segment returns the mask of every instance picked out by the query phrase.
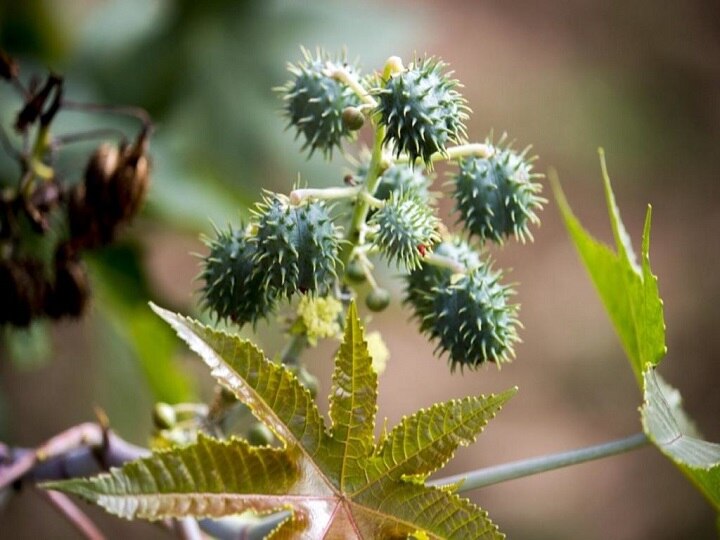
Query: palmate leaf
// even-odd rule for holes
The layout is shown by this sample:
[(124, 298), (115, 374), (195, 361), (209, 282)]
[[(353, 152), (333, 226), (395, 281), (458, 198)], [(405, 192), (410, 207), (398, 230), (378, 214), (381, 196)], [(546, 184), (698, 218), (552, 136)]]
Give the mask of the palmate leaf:
[(720, 445), (701, 440), (692, 423), (682, 408), (679, 392), (664, 381), (654, 370), (666, 353), (664, 316), (656, 278), (651, 271), (649, 259), (649, 243), (651, 219), (651, 208), (647, 211), (642, 239), (641, 262), (637, 263), (630, 239), (621, 220), (605, 165), (604, 154), (600, 152), (606, 199), (617, 252), (592, 237), (582, 226), (570, 209), (557, 179), (552, 180), (555, 196), (567, 229), (612, 321), (622, 343), (644, 397), (641, 413), (644, 433), (704, 494), (716, 510), (720, 512)]
[(470, 444), (516, 390), (496, 395), (473, 397), (438, 404), (407, 417), (376, 444), (374, 436), (377, 394), (377, 379), (354, 304), (350, 305), (343, 342), (337, 354), (330, 398), (330, 427), (326, 426), (310, 395), (289, 370), (266, 359), (251, 343), (154, 306), (154, 310), (203, 358), (218, 381), (233, 391), (280, 439), (281, 448), (252, 447), (242, 440), (218, 441), (202, 436), (195, 445), (158, 453), (98, 477), (53, 483), (46, 487), (72, 492), (100, 505), (112, 513), (128, 518), (160, 519), (167, 517), (201, 516), (216, 517), (251, 510), (262, 512), (288, 509), (291, 516), (274, 531), (273, 537), (326, 538), (401, 538), (420, 532), (428, 539), (503, 538), (484, 510), (448, 490), (424, 485), (424, 478), (447, 463), (458, 446)]

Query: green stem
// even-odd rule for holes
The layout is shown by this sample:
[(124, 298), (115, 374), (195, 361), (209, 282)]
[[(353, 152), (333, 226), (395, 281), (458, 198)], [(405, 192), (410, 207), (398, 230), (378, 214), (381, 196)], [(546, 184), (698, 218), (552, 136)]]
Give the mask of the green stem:
[(442, 268), (447, 268), (458, 274), (463, 274), (466, 272), (466, 268), (458, 262), (448, 257), (440, 255), (436, 253), (429, 253), (423, 258), (423, 262)]
[[(371, 118), (375, 132), (370, 164), (363, 185), (363, 192), (370, 196), (375, 193), (381, 176), (388, 164), (384, 157), (383, 146), (386, 130), (376, 116)], [(371, 206), (368, 198), (364, 196), (359, 196), (355, 207), (348, 230), (345, 244), (340, 255), (343, 265), (347, 266), (353, 249), (358, 245), (361, 236), (360, 231), (365, 223)], [(388, 80), (392, 74), (402, 69), (402, 63), (398, 57), (390, 57), (385, 64), (382, 75), (382, 81)], [(372, 96), (366, 95), (370, 99), (363, 98), (366, 103), (376, 103)], [(347, 71), (343, 70), (346, 75), (350, 75)]]
[(428, 485), (437, 486), (447, 485), (462, 482), (457, 491), (464, 492), (506, 481), (603, 458), (631, 451), (642, 447), (650, 442), (644, 433), (639, 433), (626, 438), (598, 445), (509, 463), (481, 469), (472, 472), (452, 476), (428, 482)]
[(373, 108), (377, 106), (377, 102), (368, 92), (356, 78), (353, 74), (351, 74), (344, 66), (335, 66), (329, 75), (333, 78), (345, 84), (367, 105)]
[(303, 334), (292, 334), (281, 355), (280, 359), (283, 364), (289, 366), (297, 366), (299, 363), (299, 358), (303, 351), (304, 351), (308, 344), (307, 340)]
[[(445, 160), (450, 161), (470, 156), (484, 158), (490, 157), (494, 154), (495, 150), (493, 146), (487, 144), (477, 143), (471, 143), (447, 148), (442, 152), (437, 152), (431, 155), (430, 159), (433, 162)], [(408, 163), (411, 159), (406, 155), (401, 155), (394, 160), (395, 163)]]
[(305, 200), (309, 199), (322, 200), (332, 200), (349, 199), (357, 196), (362, 189), (361, 185), (356, 187), (342, 187), (320, 188), (303, 188), (294, 190), (289, 194), (290, 202), (294, 205), (299, 205)]

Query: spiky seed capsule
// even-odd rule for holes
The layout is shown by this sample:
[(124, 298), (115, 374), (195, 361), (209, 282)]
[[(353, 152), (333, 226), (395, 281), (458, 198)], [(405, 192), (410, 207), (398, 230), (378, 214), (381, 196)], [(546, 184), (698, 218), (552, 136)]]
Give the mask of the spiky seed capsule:
[(377, 112), (380, 116), (380, 123), (386, 127), (385, 143), (392, 143), (396, 157), (406, 152), (413, 164), (419, 157), (427, 165), (431, 165), (431, 155), (437, 152), (443, 152), (448, 144), (457, 142), (465, 136), (464, 120), (468, 118), (466, 101), (457, 91), (458, 81), (450, 78), (450, 73), (444, 73), (445, 64), (439, 60), (431, 57), (417, 60), (406, 69), (390, 77), (378, 92), (378, 101)]
[(509, 287), (500, 283), (501, 273), (493, 271), (488, 263), (476, 268), (449, 285), (435, 288), (431, 294), (432, 308), (422, 321), (421, 328), (432, 340), (438, 340), (436, 350), (448, 354), (452, 371), (457, 367), (473, 369), (487, 361), (499, 363), (507, 361), (514, 356), (513, 345), (518, 341), (517, 328), (519, 323), (517, 319), (518, 305), (510, 303), (510, 296), (515, 292)]
[(256, 252), (255, 244), (249, 241), (250, 236), (244, 227), (237, 229), (228, 226), (227, 230), (217, 231), (217, 237), (206, 242), (211, 251), (202, 261), (203, 268), (199, 277), (204, 281), (201, 293), (204, 307), (211, 310), (220, 319), (228, 319), (241, 326), (249, 322), (254, 324), (259, 320), (268, 316), (273, 311), (276, 301), (275, 295), (262, 286), (263, 280), (262, 275), (254, 271), (253, 258)]
[(385, 289), (379, 287), (372, 290), (367, 296), (365, 301), (367, 306), (371, 311), (378, 312), (385, 310), (389, 305), (391, 298), (390, 293)]
[(279, 89), (285, 101), (285, 113), (289, 121), (288, 127), (295, 125), (297, 136), (302, 135), (305, 140), (302, 150), (310, 148), (310, 156), (318, 149), (327, 157), (331, 157), (334, 148), (341, 148), (343, 139), (351, 137), (353, 132), (343, 120), (343, 111), (348, 107), (354, 107), (360, 104), (359, 98), (349, 87), (328, 75), (328, 68), (342, 63), (349, 72), (357, 71), (354, 67), (346, 64), (343, 59), (334, 59), (322, 51), (318, 51), (314, 57), (308, 50), (303, 50), (304, 60), (287, 67), (294, 77)]
[(296, 292), (324, 294), (337, 277), (336, 270), (340, 263), (338, 256), (340, 236), (323, 203), (315, 201), (298, 206), (291, 206), (286, 196), (275, 194), (265, 198), (264, 202), (258, 205), (255, 211), (257, 231), (253, 241), (257, 249), (253, 259), (256, 275), (262, 278), (263, 286), (280, 294), (289, 296)]
[(440, 222), (431, 208), (415, 193), (391, 193), (384, 206), (376, 212), (369, 221), (370, 227), (378, 229), (372, 241), (388, 259), (399, 266), (403, 266), (409, 270), (413, 270), (419, 266), (423, 257), (440, 239), (437, 231)]
[[(405, 164), (395, 164), (385, 170), (382, 174), (378, 185), (373, 196), (380, 200), (387, 200), (392, 192), (399, 194), (400, 192), (413, 193), (417, 195), (422, 202), (429, 202), (431, 199), (429, 187), (433, 179), (429, 176), (419, 167), (415, 168)], [(364, 179), (367, 175), (369, 163), (365, 162), (357, 168), (355, 177), (359, 179)]]
[(494, 154), (487, 158), (468, 158), (461, 161), (459, 170), (454, 179), (454, 194), (456, 209), (459, 213), (466, 229), (483, 240), (489, 239), (499, 243), (511, 235), (524, 242), (526, 238), (533, 239), (528, 224), (539, 224), (538, 214), (546, 200), (540, 196), (542, 185), (531, 180), (538, 175), (532, 174), (532, 165), (523, 154), (519, 154), (509, 148), (498, 148)]
[[(420, 321), (431, 312), (433, 303), (433, 290), (449, 286), (454, 272), (448, 267), (435, 265), (424, 262), (416, 269), (405, 275), (405, 292), (403, 303), (408, 304), (412, 307), (415, 317)], [(466, 241), (459, 237), (446, 238), (434, 248), (434, 253), (461, 265), (468, 271), (481, 265), (480, 255)]]

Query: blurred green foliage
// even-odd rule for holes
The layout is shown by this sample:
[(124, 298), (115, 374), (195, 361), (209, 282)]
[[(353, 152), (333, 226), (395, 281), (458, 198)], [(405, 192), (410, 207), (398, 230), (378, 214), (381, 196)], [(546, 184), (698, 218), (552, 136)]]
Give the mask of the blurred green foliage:
[[(379, 4), (342, 2), (238, 1), (145, 0), (69, 1), (30, 0), (26, 2), (0, 1), (0, 45), (19, 60), (24, 80), (34, 73), (42, 77), (48, 68), (65, 75), (67, 97), (78, 102), (137, 105), (149, 111), (157, 127), (150, 147), (153, 161), (152, 185), (143, 220), (124, 235), (121, 243), (94, 254), (89, 262), (99, 324), (109, 324), (114, 338), (97, 348), (103, 351), (98, 361), (109, 362), (124, 349), (135, 357), (153, 399), (172, 403), (192, 398), (196, 390), (174, 360), (175, 343), (167, 330), (158, 324), (146, 306), (149, 300), (162, 301), (148, 283), (144, 261), (152, 246), (142, 240), (144, 229), (195, 234), (209, 230), (212, 222), (236, 221), (265, 188), (287, 192), (299, 172), (318, 186), (339, 180), (342, 172), (339, 165), (333, 173), (318, 157), (307, 162), (296, 152), (285, 151), (294, 142), (279, 113), (281, 105), (272, 89), (286, 80), (285, 62), (300, 55), (299, 45), (361, 51), (368, 65), (379, 65), (388, 51), (402, 45), (415, 20), (383, 6), (384, 16), (378, 17)], [(37, 365), (41, 357), (53, 351), (41, 324), (28, 333), (8, 332), (4, 341), (15, 357)], [(132, 134), (137, 127), (127, 119), (62, 111), (56, 123), (56, 134), (100, 127), (116, 127)], [(92, 144), (79, 144), (61, 151), (56, 170), (70, 183), (79, 180)], [(5, 84), (0, 97), (0, 122), (10, 127), (20, 103)], [(0, 158), (0, 185), (14, 182), (18, 171), (6, 155)], [(369, 33), (347, 32), (362, 27), (374, 29)], [(383, 40), (373, 39), (382, 32)]]

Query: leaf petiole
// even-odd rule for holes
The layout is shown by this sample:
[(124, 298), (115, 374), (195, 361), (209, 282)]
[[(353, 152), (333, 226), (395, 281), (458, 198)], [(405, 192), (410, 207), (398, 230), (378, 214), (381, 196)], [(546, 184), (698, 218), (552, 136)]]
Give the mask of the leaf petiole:
[(640, 448), (649, 444), (647, 436), (642, 432), (629, 437), (593, 446), (532, 458), (480, 469), (468, 473), (460, 474), (427, 482), (431, 486), (443, 486), (459, 483), (458, 492), (465, 492), (483, 487), (556, 469), (570, 466), (627, 452)]

